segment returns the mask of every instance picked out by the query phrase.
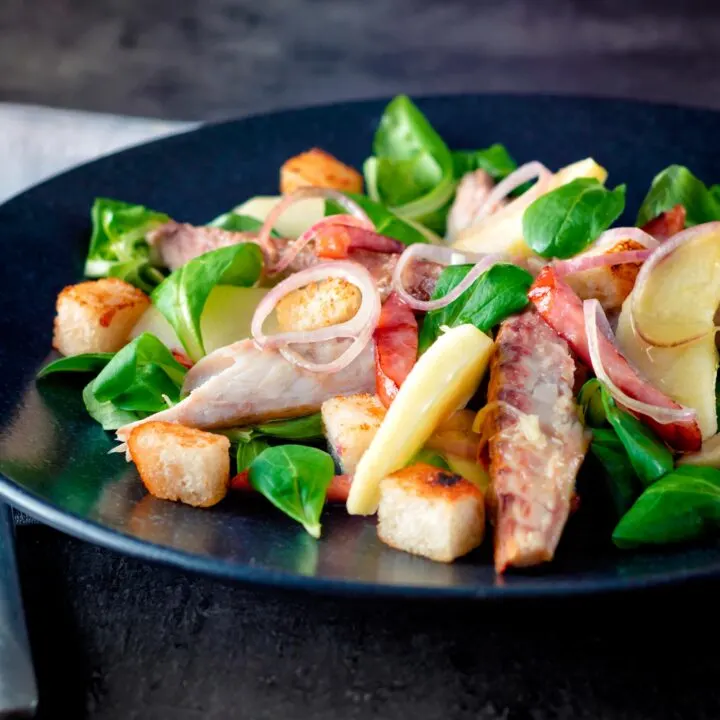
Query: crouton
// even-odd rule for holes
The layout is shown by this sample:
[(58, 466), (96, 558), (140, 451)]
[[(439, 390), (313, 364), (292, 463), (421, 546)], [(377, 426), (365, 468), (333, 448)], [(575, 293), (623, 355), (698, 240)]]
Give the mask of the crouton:
[(276, 308), (276, 316), (280, 332), (295, 331), (309, 331), (348, 321), (357, 313), (361, 304), (361, 292), (354, 285), (340, 278), (332, 278), (318, 283), (314, 282), (291, 292), (280, 300)]
[(318, 148), (315, 148), (289, 159), (282, 166), (280, 172), (280, 189), (282, 194), (289, 194), (301, 187), (308, 186), (330, 188), (345, 192), (362, 193), (363, 185), (362, 175), (354, 169), (344, 164), (328, 153)]
[(127, 442), (129, 453), (147, 490), (157, 498), (181, 502), (198, 507), (209, 507), (218, 503), (224, 498), (228, 490), (230, 479), (229, 439), (224, 436), (186, 427), (173, 423), (153, 421), (137, 425), (131, 431)]
[[(566, 281), (582, 299), (597, 298), (606, 312), (620, 311), (624, 301), (632, 290), (640, 267), (640, 263), (622, 263), (622, 264), (600, 267), (571, 274), (566, 277)], [(644, 249), (641, 244), (632, 240), (622, 240), (604, 252), (608, 254)]]
[(140, 290), (118, 278), (105, 278), (99, 280), (82, 282), (78, 284), (65, 287), (58, 296), (56, 306), (57, 313), (54, 323), (53, 347), (65, 355), (99, 352), (116, 352), (128, 342), (131, 329), (150, 304), (149, 298)]
[(386, 410), (376, 395), (364, 393), (341, 397), (336, 397), (325, 401), (320, 408), (325, 432), (331, 452), (338, 462), (343, 473), (352, 474), (362, 456), (369, 446), (385, 416)]
[(484, 501), (482, 492), (473, 484), (460, 476), (423, 463), (418, 463), (391, 474), (381, 482), (377, 530), (379, 539), (393, 548), (441, 562), (450, 562), (479, 546), (483, 540), (485, 527)]

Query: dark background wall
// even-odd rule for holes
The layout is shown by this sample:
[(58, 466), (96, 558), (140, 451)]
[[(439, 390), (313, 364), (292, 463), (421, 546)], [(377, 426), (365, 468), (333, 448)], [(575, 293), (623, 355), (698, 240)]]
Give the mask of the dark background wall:
[(0, 0), (0, 100), (49, 104), (85, 109), (193, 119), (217, 118), (285, 106), (391, 94), (479, 91), (552, 92), (630, 97), (720, 107), (720, 2), (695, 0), (606, 0), (506, 0), (502, 3), (466, 0)]

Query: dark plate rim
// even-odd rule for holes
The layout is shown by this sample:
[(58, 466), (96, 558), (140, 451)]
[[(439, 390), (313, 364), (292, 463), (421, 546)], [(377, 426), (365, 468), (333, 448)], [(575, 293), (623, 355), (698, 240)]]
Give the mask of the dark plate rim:
[[(444, 599), (479, 599), (483, 600), (561, 598), (655, 588), (720, 577), (720, 560), (695, 569), (684, 569), (627, 577), (610, 577), (577, 582), (570, 580), (524, 578), (523, 583), (474, 586), (445, 586), (399, 585), (332, 578), (321, 578), (273, 570), (255, 565), (224, 561), (179, 550), (137, 538), (57, 507), (14, 481), (0, 474), (0, 498), (38, 521), (74, 537), (122, 554), (186, 571), (257, 586), (347, 596)], [(201, 124), (106, 154), (52, 175), (0, 203), (0, 209), (21, 201), (38, 189), (112, 158), (152, 145), (170, 146), (188, 133), (200, 133), (210, 128), (245, 122), (257, 122), (272, 116), (301, 115), (334, 106), (358, 106), (390, 101), (391, 97), (375, 97), (331, 103), (312, 104), (286, 109), (255, 113)], [(714, 115), (720, 119), (720, 111), (688, 105), (621, 98), (543, 93), (440, 93), (436, 94), (412, 94), (413, 99), (420, 101), (439, 101), (473, 97), (511, 99), (520, 103), (529, 98), (572, 103), (630, 105)]]

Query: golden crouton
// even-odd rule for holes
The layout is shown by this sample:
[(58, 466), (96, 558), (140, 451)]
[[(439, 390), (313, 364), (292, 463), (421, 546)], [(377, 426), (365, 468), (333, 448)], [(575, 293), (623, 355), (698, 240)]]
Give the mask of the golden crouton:
[(381, 482), (381, 494), (378, 512), (377, 536), (391, 547), (441, 562), (450, 562), (479, 546), (483, 540), (485, 527), (484, 499), (481, 491), (473, 484), (460, 476), (423, 463), (418, 463), (393, 473)]
[(345, 192), (362, 193), (363, 185), (362, 175), (352, 168), (344, 164), (328, 153), (317, 147), (287, 160), (280, 169), (280, 189), (282, 194), (289, 194), (301, 187), (308, 186), (330, 188)]
[(332, 278), (318, 283), (314, 282), (291, 292), (282, 298), (276, 308), (276, 316), (280, 332), (295, 331), (309, 331), (348, 321), (357, 313), (361, 304), (361, 292), (354, 285), (340, 278)]
[(137, 468), (144, 485), (151, 494), (161, 499), (177, 501), (199, 507), (209, 507), (221, 501), (227, 493), (230, 478), (229, 439), (224, 436), (186, 427), (173, 423), (153, 421), (137, 425), (131, 431), (127, 441), (129, 453)]
[(116, 352), (128, 342), (131, 329), (150, 304), (149, 298), (140, 290), (117, 278), (99, 279), (65, 287), (58, 296), (56, 306), (57, 313), (54, 324), (53, 347), (65, 355), (99, 352)]
[(362, 393), (343, 397), (335, 397), (324, 402), (321, 407), (321, 411), (325, 434), (332, 453), (340, 465), (342, 472), (346, 474), (353, 474), (360, 459), (369, 446), (385, 416), (386, 410), (375, 394)]
[[(566, 277), (566, 281), (582, 299), (597, 298), (606, 312), (620, 311), (624, 301), (632, 290), (640, 267), (640, 263), (624, 263), (622, 264), (605, 266), (570, 274)], [(629, 239), (620, 241), (603, 254), (608, 254), (645, 249), (640, 243)]]

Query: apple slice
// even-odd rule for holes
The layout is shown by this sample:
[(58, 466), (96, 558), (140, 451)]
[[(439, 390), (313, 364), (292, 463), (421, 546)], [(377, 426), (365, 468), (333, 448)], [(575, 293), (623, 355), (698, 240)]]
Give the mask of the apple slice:
[[(653, 386), (678, 403), (695, 410), (703, 439), (710, 437), (717, 432), (715, 385), (718, 366), (718, 352), (716, 348), (714, 334), (708, 334), (687, 345), (672, 347), (655, 347), (650, 345), (633, 330), (630, 309), (632, 293), (625, 302), (618, 321), (616, 340), (623, 354)], [(677, 298), (676, 302), (684, 309), (688, 316), (688, 322), (693, 322), (690, 317), (701, 300), (698, 294), (697, 300)], [(673, 295), (668, 295), (668, 301), (672, 301)], [(716, 288), (707, 288), (714, 292)], [(657, 317), (663, 317), (660, 311)]]
[[(256, 307), (269, 290), (265, 288), (248, 288), (222, 285), (214, 288), (209, 297), (201, 317), (201, 330), (206, 354), (237, 341), (251, 336), (251, 322)], [(183, 348), (172, 327), (158, 309), (151, 305), (137, 322), (130, 335), (131, 340), (144, 332), (149, 332), (154, 335), (170, 349), (183, 352)]]
[(691, 232), (695, 233), (653, 266), (644, 282), (639, 281), (632, 293), (632, 312), (636, 332), (650, 344), (664, 347), (683, 344), (692, 339), (714, 334), (714, 315), (720, 303), (720, 224), (707, 225), (707, 232), (694, 228)]
[[(462, 250), (481, 253), (503, 253), (523, 257), (532, 257), (533, 253), (524, 241), (522, 222), (525, 206), (512, 202), (505, 207), (474, 225), (461, 232), (453, 247)], [(596, 178), (599, 182), (604, 183), (608, 172), (591, 158), (586, 158), (563, 168), (553, 175), (547, 188), (546, 193), (579, 178)]]

